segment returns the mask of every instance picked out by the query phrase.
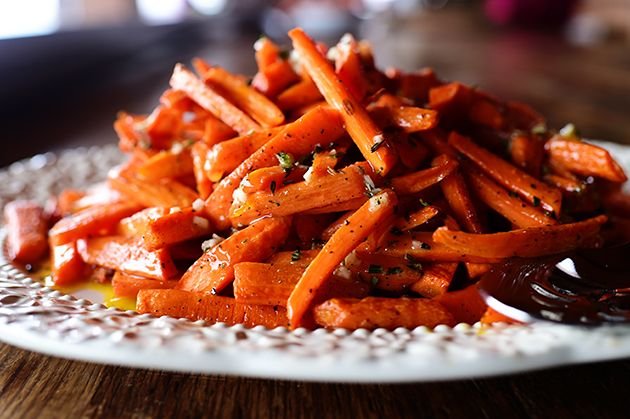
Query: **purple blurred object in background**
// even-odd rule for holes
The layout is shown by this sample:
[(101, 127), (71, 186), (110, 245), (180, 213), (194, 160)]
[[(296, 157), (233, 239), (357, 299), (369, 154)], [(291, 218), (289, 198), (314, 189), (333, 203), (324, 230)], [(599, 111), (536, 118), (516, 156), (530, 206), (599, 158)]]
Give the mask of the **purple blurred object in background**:
[(493, 22), (502, 25), (514, 24), (533, 27), (552, 26), (559, 26), (566, 23), (581, 0), (485, 0), (485, 12), (488, 18)]

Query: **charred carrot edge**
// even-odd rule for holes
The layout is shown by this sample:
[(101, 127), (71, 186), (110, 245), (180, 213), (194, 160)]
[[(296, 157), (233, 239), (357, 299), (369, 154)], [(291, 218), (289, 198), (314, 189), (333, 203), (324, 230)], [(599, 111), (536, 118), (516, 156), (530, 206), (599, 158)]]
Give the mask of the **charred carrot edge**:
[(575, 139), (566, 139), (558, 135), (548, 142), (546, 146), (550, 155), (550, 159), (560, 162), (564, 167), (573, 172), (583, 176), (591, 176), (598, 177), (615, 182), (622, 183), (626, 181), (627, 177), (621, 167), (617, 164), (608, 151), (595, 145), (586, 143)]
[(452, 173), (458, 166), (458, 161), (445, 157), (443, 163), (437, 166), (401, 176), (391, 179), (391, 186), (394, 191), (399, 194), (404, 195), (416, 193), (421, 191), (440, 182)]
[(314, 315), (316, 323), (322, 326), (351, 329), (363, 328), (368, 329), (385, 328), (390, 330), (399, 327), (404, 327), (411, 329), (421, 326), (432, 328), (440, 324), (451, 325), (455, 324), (453, 317), (438, 301), (423, 299), (367, 297), (361, 300), (355, 299), (331, 299), (314, 308)]
[(397, 159), (395, 154), (386, 140), (382, 132), (371, 119), (366, 111), (347, 90), (337, 77), (331, 65), (317, 48), (315, 44), (302, 29), (297, 28), (289, 31), (289, 36), (292, 40), (294, 48), (301, 56), (305, 68), (328, 103), (339, 111), (344, 120), (347, 131), (367, 161), (371, 164), (375, 171), (384, 176), (394, 167)]
[(120, 271), (116, 271), (113, 276), (111, 282), (113, 290), (115, 296), (119, 297), (136, 298), (139, 291), (143, 289), (171, 289), (175, 287), (179, 281), (175, 280), (170, 280), (162, 281), (150, 278), (125, 274)]
[(239, 303), (234, 298), (211, 295), (212, 294), (189, 292), (176, 289), (154, 289), (146, 290), (139, 290), (137, 301), (137, 312), (158, 316), (184, 317), (192, 320), (202, 320), (212, 323), (222, 322), (229, 325), (242, 324), (247, 327), (259, 325), (269, 328), (284, 327), (288, 326), (286, 311), (283, 307), (246, 304)]
[(411, 285), (410, 289), (425, 297), (435, 297), (446, 293), (452, 281), (458, 266), (458, 263), (434, 263), (423, 269), (423, 274), (421, 279)]
[(219, 230), (227, 229), (231, 224), (228, 218), (229, 210), (233, 200), (233, 194), (243, 179), (250, 171), (260, 168), (278, 164), (277, 153), (286, 153), (294, 158), (299, 159), (309, 154), (317, 144), (326, 144), (336, 140), (343, 135), (342, 121), (337, 112), (327, 107), (317, 107), (296, 121), (287, 125), (266, 144), (251, 155), (219, 183), (206, 201), (206, 212)]
[(303, 323), (303, 319), (317, 294), (317, 290), (328, 280), (338, 264), (376, 228), (380, 222), (392, 216), (397, 200), (395, 195), (390, 191), (385, 191), (373, 197), (347, 219), (348, 223), (344, 223), (332, 236), (306, 270), (291, 294), (287, 304), (289, 320), (292, 328), (298, 327)]
[(45, 256), (48, 251), (48, 241), (47, 237), (48, 221), (45, 216), (43, 208), (36, 203), (31, 201), (14, 201), (7, 204), (4, 209), (4, 216), (8, 231), (8, 255), (10, 259), (23, 263), (35, 263)]
[(462, 254), (487, 258), (536, 257), (561, 253), (593, 244), (602, 224), (607, 221), (607, 217), (602, 215), (584, 221), (560, 225), (541, 227), (534, 227), (490, 234), (473, 234), (450, 230), (444, 227), (438, 228), (433, 234), (434, 241)]
[(254, 89), (249, 86), (239, 78), (219, 67), (211, 67), (204, 72), (203, 77), (206, 83), (226, 93), (233, 103), (248, 114), (264, 127), (271, 127), (281, 125), (284, 121), (284, 115), (278, 107), (266, 97)]
[(188, 96), (205, 109), (213, 114), (241, 135), (261, 129), (259, 125), (243, 112), (219, 94), (206, 85), (182, 64), (177, 64), (171, 77), (170, 84), (173, 89), (184, 91)]
[(487, 307), (475, 285), (471, 285), (461, 290), (448, 292), (439, 296), (435, 300), (441, 303), (453, 316), (457, 323), (466, 323), (471, 325), (479, 321), (486, 311)]
[(195, 292), (210, 292), (217, 293), (221, 291), (234, 280), (234, 265), (241, 262), (254, 262), (261, 261), (271, 256), (284, 241), (288, 235), (291, 222), (288, 218), (266, 218), (252, 224), (246, 228), (233, 234), (204, 253), (186, 272), (182, 277), (178, 285), (179, 289)]
[(465, 155), (484, 171), (489, 176), (506, 188), (520, 195), (530, 203), (534, 205), (538, 205), (542, 204), (545, 209), (552, 211), (556, 214), (560, 214), (562, 195), (558, 189), (551, 187), (522, 171), (508, 162), (472, 142), (471, 140), (454, 132), (449, 137), (449, 144)]

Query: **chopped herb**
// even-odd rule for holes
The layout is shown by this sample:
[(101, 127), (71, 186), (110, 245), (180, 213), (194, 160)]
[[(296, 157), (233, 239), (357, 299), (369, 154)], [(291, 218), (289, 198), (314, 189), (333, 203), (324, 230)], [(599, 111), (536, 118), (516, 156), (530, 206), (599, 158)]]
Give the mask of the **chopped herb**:
[(276, 186), (276, 181), (274, 180), (275, 181), (271, 181), (270, 186), (271, 193), (274, 194), (276, 190), (277, 184)]
[(375, 276), (372, 276), (370, 280), (370, 281), (372, 285), (372, 286), (376, 286), (378, 284), (379, 280), (379, 278)]
[(276, 154), (277, 158), (281, 167), (282, 168), (286, 171), (288, 171), (293, 167), (294, 163), (294, 159), (292, 155), (288, 153), (284, 152), (280, 152)]
[(512, 191), (508, 191), (508, 195), (511, 197), (516, 198), (520, 197), (519, 196), (516, 192)]
[(400, 229), (396, 227), (393, 227), (390, 231), (392, 235), (399, 236), (403, 234), (403, 231)]
[(417, 261), (411, 254), (405, 253), (404, 258), (408, 263), (407, 262), (407, 267), (417, 272), (422, 272), (422, 264)]
[(533, 198), (533, 205), (536, 207), (540, 205), (541, 203), (541, 201), (539, 197), (535, 196)]
[(388, 275), (392, 275), (399, 274), (403, 272), (403, 269), (400, 267), (391, 267), (387, 269), (386, 274)]
[(421, 197), (419, 200), (419, 201), (422, 206), (425, 207), (429, 206), (430, 204), (422, 199)]
[(368, 268), (368, 273), (373, 274), (379, 274), (383, 273), (383, 268), (379, 265), (374, 264), (370, 264)]
[(292, 252), (291, 257), (291, 261), (296, 261), (300, 260), (301, 256), (301, 252), (300, 249), (296, 249), (296, 250)]

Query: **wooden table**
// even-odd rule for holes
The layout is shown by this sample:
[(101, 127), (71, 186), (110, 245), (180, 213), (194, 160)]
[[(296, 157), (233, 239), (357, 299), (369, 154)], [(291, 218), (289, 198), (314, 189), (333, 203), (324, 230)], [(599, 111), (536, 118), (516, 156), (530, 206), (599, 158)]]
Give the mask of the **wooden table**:
[[(398, 385), (338, 385), (179, 374), (96, 365), (47, 357), (0, 344), (0, 418), (37, 417), (261, 417), (459, 417), (592, 417), (628, 416), (627, 390), (630, 386), (630, 360), (570, 367), (509, 377), (441, 383)], [(412, 69), (432, 65), (442, 77), (470, 82), (504, 97), (528, 101), (548, 116), (553, 127), (574, 121), (586, 136), (630, 144), (630, 55), (628, 45), (610, 44), (587, 47), (570, 46), (555, 34), (506, 33), (480, 25), (479, 20), (456, 10), (420, 16), (394, 24), (370, 23), (359, 32), (374, 41), (379, 63)], [(23, 114), (17, 118), (0, 116), (4, 134), (0, 163), (5, 164), (36, 152), (84, 144), (96, 144), (115, 140), (110, 126), (116, 109), (126, 108), (136, 112), (147, 111), (165, 85), (173, 61), (189, 59), (194, 51), (232, 69), (252, 72), (251, 38), (244, 37), (204, 46), (194, 43), (144, 67), (136, 65), (139, 57), (126, 58), (126, 73), (112, 76), (100, 85), (85, 90), (88, 97), (75, 93), (55, 105)], [(129, 71), (136, 75), (129, 80)]]

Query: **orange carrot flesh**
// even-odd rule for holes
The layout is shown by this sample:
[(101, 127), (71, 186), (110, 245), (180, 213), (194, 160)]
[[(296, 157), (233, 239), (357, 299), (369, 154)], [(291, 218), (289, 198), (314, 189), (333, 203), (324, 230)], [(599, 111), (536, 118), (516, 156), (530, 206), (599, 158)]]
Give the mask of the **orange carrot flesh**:
[(440, 324), (449, 325), (454, 325), (453, 317), (439, 302), (427, 299), (389, 298), (368, 297), (361, 300), (355, 299), (331, 299), (315, 307), (314, 311), (315, 321), (320, 325), (326, 327), (353, 329), (365, 328), (369, 330), (379, 328), (393, 329), (400, 327), (411, 329), (421, 326), (432, 328)]
[(132, 203), (115, 203), (113, 204), (89, 207), (70, 216), (63, 218), (54, 225), (49, 232), (50, 240), (53, 245), (63, 244), (72, 242), (82, 238), (110, 233), (121, 219), (126, 217), (140, 210), (140, 207)]
[(420, 280), (423, 276), (422, 271), (417, 264), (411, 264), (402, 258), (395, 258), (386, 256), (379, 254), (364, 255), (360, 258), (355, 255), (343, 262), (347, 269), (367, 283), (371, 284), (374, 288), (392, 293), (402, 293), (409, 289), (410, 286)]
[(457, 323), (466, 323), (471, 325), (479, 321), (485, 313), (487, 307), (480, 294), (476, 286), (472, 285), (461, 290), (449, 292), (439, 296), (435, 300), (442, 304), (453, 316)]
[(458, 263), (434, 263), (423, 268), (423, 273), (421, 278), (410, 286), (411, 290), (425, 297), (435, 297), (446, 293), (452, 281), (458, 266)]
[(532, 176), (539, 176), (541, 171), (543, 161), (545, 156), (544, 143), (530, 135), (520, 134), (519, 135), (513, 136), (510, 142), (510, 156), (515, 165), (520, 167)]
[(244, 161), (229, 175), (220, 182), (206, 201), (206, 212), (219, 230), (228, 228), (231, 224), (228, 218), (229, 210), (232, 203), (233, 194), (243, 179), (250, 171), (264, 167), (276, 165), (278, 161), (276, 154), (281, 152), (289, 154), (298, 160), (308, 155), (319, 144), (327, 144), (338, 139), (344, 133), (341, 119), (336, 111), (326, 107), (317, 107), (293, 123), (289, 124), (266, 144), (255, 152)]
[(481, 172), (471, 169), (468, 173), (471, 187), (480, 200), (506, 218), (513, 224), (521, 228), (555, 225), (559, 223), (540, 209), (529, 204), (517, 196), (512, 195)]
[(211, 88), (205, 85), (203, 81), (198, 78), (183, 65), (177, 64), (171, 77), (170, 84), (173, 89), (180, 90), (184, 92), (192, 99), (202, 107), (210, 112), (240, 134), (243, 135), (260, 129), (259, 125), (242, 111), (235, 106)]
[(235, 233), (225, 240), (216, 245), (204, 253), (186, 272), (182, 277), (178, 286), (179, 289), (195, 292), (210, 292), (217, 293), (221, 291), (234, 280), (234, 265), (241, 262), (256, 262), (261, 261), (271, 256), (287, 237), (291, 223), (290, 219), (282, 218), (266, 218), (252, 224), (246, 228)]
[(386, 107), (377, 106), (370, 109), (370, 115), (383, 126), (390, 127), (396, 127), (407, 133), (413, 133), (431, 129), (437, 126), (438, 122), (438, 113), (433, 110), (408, 106)]
[(131, 275), (116, 270), (111, 282), (114, 294), (117, 297), (136, 298), (139, 291), (143, 289), (172, 289), (177, 285), (178, 281), (174, 280), (170, 280), (162, 281), (154, 279)]
[(87, 267), (76, 247), (76, 242), (65, 244), (51, 246), (51, 276), (55, 284), (61, 286), (71, 285), (86, 279), (87, 277)]
[(172, 278), (177, 274), (177, 270), (167, 250), (161, 249), (151, 251), (132, 239), (120, 236), (108, 236), (96, 238), (82, 239), (77, 242), (77, 249), (86, 263), (121, 271), (128, 274), (142, 276), (160, 280), (166, 280)]
[(407, 216), (399, 219), (395, 222), (395, 226), (399, 229), (403, 231), (411, 230), (429, 221), (439, 214), (439, 209), (434, 206), (429, 205), (418, 210), (413, 212)]
[(442, 164), (431, 168), (422, 170), (405, 175), (397, 177), (391, 179), (391, 185), (395, 192), (402, 195), (406, 195), (416, 193), (421, 191), (440, 182), (452, 173), (458, 166), (457, 161), (449, 158), (446, 158)]
[(151, 157), (138, 168), (138, 175), (142, 178), (148, 180), (156, 180), (166, 178), (172, 178), (184, 176), (193, 172), (193, 160), (191, 156), (190, 150), (184, 150), (178, 153), (170, 151), (162, 151)]
[(187, 318), (191, 320), (202, 320), (212, 323), (222, 322), (229, 325), (242, 324), (247, 327), (259, 325), (269, 328), (284, 327), (288, 326), (286, 311), (283, 307), (256, 305), (239, 303), (234, 298), (218, 296), (204, 293), (191, 292), (175, 289), (144, 289), (139, 291), (137, 299), (137, 312), (158, 316), (169, 316), (179, 318)]
[(31, 201), (14, 201), (7, 204), (4, 209), (4, 216), (8, 231), (8, 245), (7, 249), (9, 258), (18, 262), (28, 264), (37, 262), (47, 254), (48, 250), (48, 240), (47, 236), (48, 222), (45, 216), (43, 208), (36, 203)]
[(365, 66), (358, 51), (358, 45), (355, 38), (348, 34), (343, 36), (336, 46), (337, 54), (335, 61), (335, 71), (339, 80), (353, 98), (360, 102), (364, 99), (370, 87), (364, 71)]
[(547, 145), (551, 159), (557, 161), (570, 171), (583, 176), (591, 176), (609, 180), (613, 182), (623, 183), (628, 179), (622, 168), (617, 164), (608, 151), (600, 147), (577, 140), (564, 138), (560, 136), (556, 136), (546, 144)]
[(333, 107), (338, 110), (343, 118), (347, 131), (365, 158), (371, 165), (375, 171), (384, 176), (392, 169), (396, 162), (396, 155), (390, 147), (381, 131), (358, 101), (350, 94), (338, 78), (332, 66), (321, 53), (313, 41), (300, 29), (293, 29), (289, 33), (295, 49), (301, 56), (305, 68), (328, 103)]
[(495, 310), (488, 306), (487, 308), (479, 320), (481, 324), (487, 325), (495, 323), (519, 324), (520, 322), (505, 315)]
[(301, 182), (285, 186), (276, 191), (261, 191), (248, 195), (245, 202), (235, 201), (230, 211), (230, 217), (234, 225), (245, 224), (264, 216), (286, 216), (333, 204), (337, 204), (365, 196), (366, 189), (363, 171), (356, 167), (351, 166), (343, 169), (337, 173), (322, 177), (315, 178), (308, 182)]
[(602, 226), (607, 220), (607, 216), (598, 216), (579, 222), (560, 225), (541, 227), (534, 227), (490, 234), (473, 234), (450, 230), (444, 227), (438, 228), (433, 234), (433, 240), (457, 252), (470, 256), (476, 256), (485, 258), (534, 257), (563, 253), (581, 247), (592, 245)]
[(318, 102), (322, 100), (322, 96), (314, 82), (308, 77), (289, 87), (281, 93), (280, 93), (276, 99), (277, 106), (286, 111), (292, 110)]
[(204, 200), (209, 196), (213, 188), (212, 182), (206, 174), (205, 167), (206, 159), (209, 152), (208, 146), (203, 142), (199, 141), (192, 146), (191, 151), (191, 155), (193, 163), (193, 171), (195, 178), (197, 190), (200, 198)]
[(209, 146), (211, 146), (234, 137), (238, 135), (233, 129), (211, 114), (208, 114), (205, 119), (203, 129), (203, 133), (201, 139), (202, 142)]
[(538, 205), (542, 204), (545, 209), (552, 211), (556, 214), (560, 214), (560, 210), (562, 197), (561, 193), (558, 189), (551, 187), (522, 171), (508, 162), (490, 152), (474, 143), (469, 139), (453, 132), (449, 138), (449, 144), (465, 155), (484, 171), (487, 175), (506, 188), (518, 194), (525, 199), (531, 204)]
[(332, 236), (306, 270), (291, 294), (287, 304), (289, 320), (292, 328), (299, 327), (317, 294), (317, 290), (322, 287), (342, 260), (356, 247), (383, 221), (392, 217), (397, 200), (395, 195), (390, 191), (385, 191), (373, 197), (347, 219), (348, 223), (344, 223)]

